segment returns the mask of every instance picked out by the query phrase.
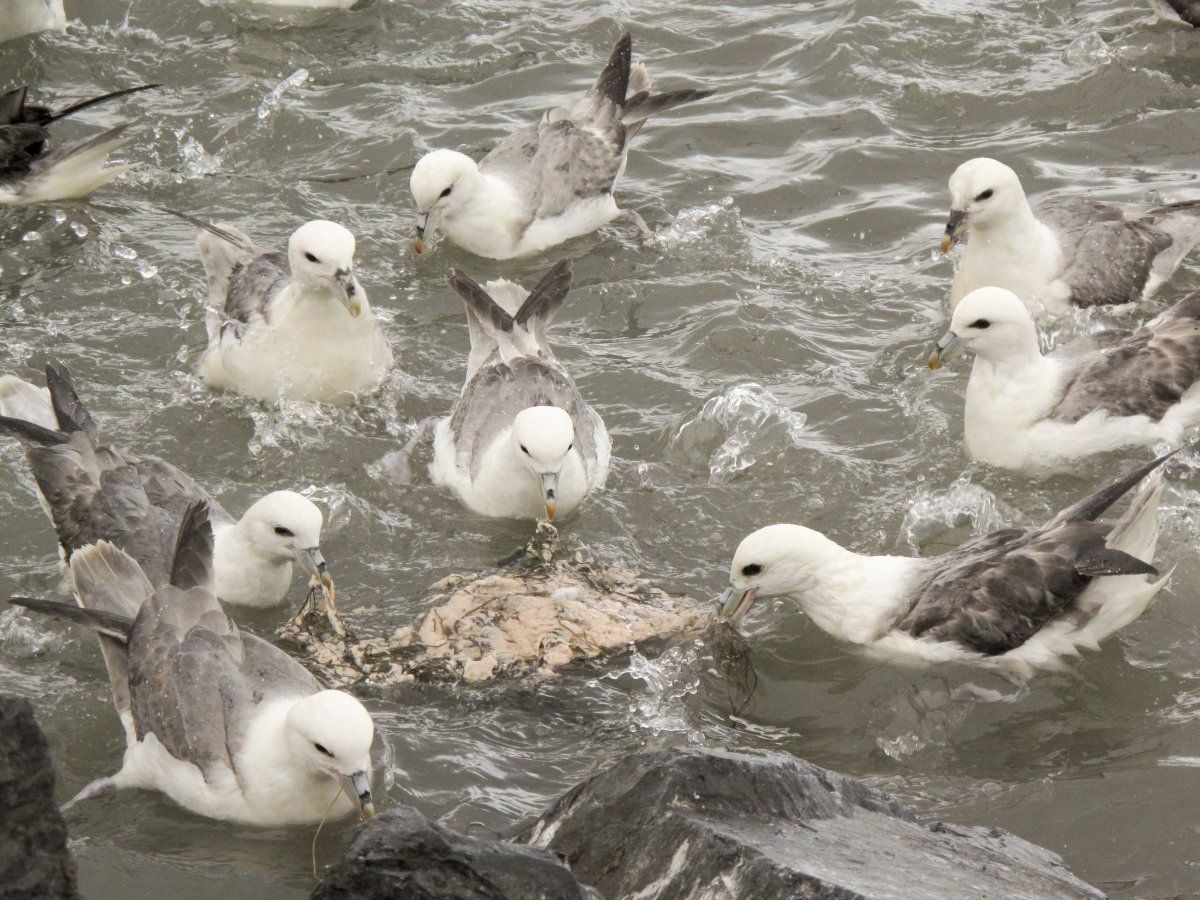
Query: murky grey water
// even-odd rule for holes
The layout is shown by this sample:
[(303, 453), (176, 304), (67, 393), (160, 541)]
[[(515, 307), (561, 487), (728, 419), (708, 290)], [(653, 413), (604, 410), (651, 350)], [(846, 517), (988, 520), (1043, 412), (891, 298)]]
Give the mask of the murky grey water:
[[(744, 532), (779, 519), (806, 522), (866, 551), (909, 552), (1001, 524), (1041, 518), (1115, 469), (1110, 459), (1042, 484), (966, 463), (960, 449), (963, 365), (932, 376), (921, 363), (942, 322), (951, 264), (932, 253), (946, 209), (945, 178), (965, 158), (986, 153), (1013, 162), (1033, 193), (1070, 187), (1116, 198), (1199, 196), (1200, 34), (1157, 24), (1135, 0), (1011, 0), (980, 5), (947, 0), (793, 3), (628, 3), (375, 2), (287, 29), (190, 0), (68, 0), (71, 34), (0, 48), (0, 87), (29, 81), (38, 96), (62, 100), (151, 79), (168, 83), (162, 92), (89, 112), (64, 130), (77, 133), (148, 110), (131, 157), (141, 168), (87, 204), (5, 211), (0, 219), (0, 370), (32, 377), (50, 359), (68, 365), (112, 440), (173, 459), (239, 511), (265, 489), (300, 485), (330, 510), (325, 553), (336, 568), (342, 604), (370, 629), (414, 618), (429, 584), (446, 573), (484, 568), (522, 542), (525, 526), (471, 517), (424, 477), (425, 449), (415, 484), (393, 484), (370, 468), (424, 417), (445, 412), (460, 386), (467, 342), (461, 305), (443, 283), (446, 268), (533, 280), (556, 256), (506, 265), (473, 259), (443, 242), (431, 257), (413, 257), (406, 167), (427, 145), (478, 148), (592, 79), (623, 26), (664, 87), (694, 82), (718, 88), (718, 97), (655, 120), (638, 139), (618, 195), (658, 232), (653, 245), (619, 226), (573, 243), (577, 285), (554, 333), (562, 355), (605, 418), (615, 441), (611, 486), (569, 524), (598, 554), (625, 555), (666, 586), (703, 598), (721, 589), (729, 555)], [(1160, 557), (1179, 564), (1172, 584), (1144, 619), (1066, 673), (1038, 677), (1027, 695), (986, 702), (963, 695), (975, 686), (1012, 695), (1011, 687), (963, 670), (920, 671), (865, 660), (781, 605), (752, 619), (752, 673), (703, 640), (649, 661), (637, 655), (536, 685), (476, 690), (416, 687), (373, 700), (395, 779), (385, 798), (454, 824), (507, 828), (614, 755), (638, 746), (688, 742), (783, 749), (891, 789), (932, 817), (1000, 825), (1061, 852), (1080, 875), (1123, 897), (1200, 894), (1195, 824), (1200, 741), (1199, 473), (1195, 454), (1174, 468)], [(381, 400), (342, 410), (272, 409), (206, 392), (188, 373), (203, 341), (201, 279), (189, 229), (156, 210), (161, 204), (239, 223), (262, 242), (281, 242), (300, 219), (334, 217), (358, 233), (362, 276), (396, 346), (396, 365)], [(260, 830), (213, 826), (146, 792), (89, 801), (69, 816), (87, 896), (302, 896), (310, 887), (310, 829)], [(118, 765), (123, 741), (93, 643), (86, 634), (0, 613), (0, 687), (34, 699), (54, 751), (63, 799)], [(16, 447), (5, 444), (0, 472), (0, 596), (58, 589), (52, 534), (33, 498)], [(354, 834), (349, 822), (325, 828), (317, 848), (320, 864), (331, 862)], [(1158, 302), (1200, 285), (1200, 260), (1191, 260)], [(270, 612), (243, 620), (261, 633), (278, 623)], [(1081, 317), (1064, 333), (1100, 323)]]

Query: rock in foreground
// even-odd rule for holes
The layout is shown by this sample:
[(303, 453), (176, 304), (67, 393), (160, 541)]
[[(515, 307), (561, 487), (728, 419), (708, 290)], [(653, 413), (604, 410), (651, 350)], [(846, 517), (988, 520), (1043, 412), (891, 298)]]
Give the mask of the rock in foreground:
[(77, 898), (74, 865), (66, 847), (67, 833), (66, 825), (53, 799), (54, 778), (45, 740), (27, 700), (0, 694), (0, 898)]
[(1073, 876), (1057, 855), (998, 829), (919, 824), (912, 813), (892, 798), (864, 784), (784, 754), (745, 754), (708, 750), (679, 749), (632, 754), (566, 794), (529, 830), (528, 842), (564, 855), (576, 877), (611, 898), (636, 896), (644, 900), (753, 897), (856, 898), (1099, 898), (1105, 895)]
[(341, 861), (331, 870), (314, 891), (313, 900), (365, 900), (399, 898), (411, 900), (591, 900), (599, 895), (579, 884), (567, 867), (548, 851), (489, 839), (473, 839), (426, 822), (417, 812), (407, 809), (392, 809), (369, 822)]

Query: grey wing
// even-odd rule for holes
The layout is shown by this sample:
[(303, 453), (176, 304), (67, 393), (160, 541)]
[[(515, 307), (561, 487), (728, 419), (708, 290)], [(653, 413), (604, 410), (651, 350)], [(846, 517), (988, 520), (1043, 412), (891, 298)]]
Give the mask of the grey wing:
[(281, 253), (269, 253), (260, 256), (247, 263), (234, 266), (227, 287), (223, 312), (225, 319), (221, 329), (222, 334), (231, 333), (240, 338), (247, 327), (259, 321), (267, 320), (270, 301), (290, 280), (290, 268), (285, 255)]
[(1200, 321), (1185, 315), (1172, 315), (1186, 303), (1200, 306), (1200, 294), (1187, 298), (1161, 319), (1145, 326), (1123, 340), (1096, 353), (1080, 356), (1075, 362), (1061, 399), (1047, 416), (1056, 421), (1075, 422), (1093, 411), (1102, 409), (1115, 416), (1145, 415), (1158, 422), (1200, 378)]
[(173, 465), (155, 457), (132, 460), (142, 482), (143, 488), (150, 502), (156, 507), (170, 514), (177, 522), (181, 522), (190, 507), (201, 500), (207, 503), (212, 521), (216, 523), (229, 522), (233, 520), (213, 497), (190, 477)]
[(562, 368), (552, 362), (522, 357), (510, 364), (498, 363), (482, 367), (465, 387), (451, 417), (450, 427), (455, 443), (459, 466), (469, 469), (472, 479), (478, 475), (483, 454), (499, 435), (510, 426), (518, 412), (533, 406), (556, 406), (568, 412), (574, 424), (576, 447), (589, 465), (596, 457), (593, 415), (574, 383)]
[(1140, 301), (1151, 274), (1155, 258), (1172, 244), (1171, 236), (1148, 221), (1127, 218), (1125, 208), (1119, 205), (1079, 198), (1045, 200), (1037, 209), (1037, 216), (1056, 231), (1064, 257), (1061, 277), (1071, 289), (1071, 302), (1080, 306), (1119, 304)]
[(196, 764), (208, 780), (221, 769), (235, 770), (233, 755), (240, 736), (234, 724), (256, 702), (240, 672), (240, 634), (228, 621), (210, 593), (200, 590), (183, 592), (169, 586), (160, 589), (143, 606), (134, 625), (129, 647), (131, 678), (132, 711), (138, 739), (153, 733), (173, 757)]
[(620, 120), (620, 108), (600, 97), (589, 95), (573, 107), (552, 111), (537, 124), (524, 127), (500, 143), (479, 164), (480, 171), (504, 179), (525, 199), (530, 221), (560, 215), (576, 202), (610, 194), (622, 167), (626, 146), (626, 127)]
[(176, 537), (183, 513), (157, 507), (148, 496), (136, 465), (110, 449), (94, 450), (84, 432), (76, 432), (65, 444), (30, 449), (27, 454), (31, 470), (49, 506), (59, 541), (68, 557), (76, 550), (100, 540), (108, 540), (131, 555), (142, 567), (153, 585), (164, 584), (169, 578)]
[(955, 643), (983, 655), (998, 655), (1019, 647), (1050, 621), (1070, 611), (1091, 577), (1079, 573), (1080, 559), (1103, 552), (1109, 527), (1099, 523), (1071, 521), (1048, 532), (1010, 529), (987, 536), (931, 561), (929, 573), (916, 589), (911, 606), (894, 626), (915, 637)]

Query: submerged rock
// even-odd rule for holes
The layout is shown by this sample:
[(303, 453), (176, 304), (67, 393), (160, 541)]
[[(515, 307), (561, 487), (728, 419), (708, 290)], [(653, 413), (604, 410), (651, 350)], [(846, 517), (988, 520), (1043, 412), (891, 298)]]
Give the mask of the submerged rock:
[(74, 864), (67, 849), (67, 829), (61, 814), (53, 799), (54, 777), (45, 740), (27, 700), (0, 694), (0, 898), (77, 898)]
[(675, 749), (632, 754), (565, 794), (524, 836), (530, 844), (563, 854), (577, 878), (612, 899), (636, 896), (642, 900), (743, 897), (866, 898), (1055, 898), (1102, 898), (1104, 894), (1073, 876), (1057, 855), (998, 829), (921, 824), (901, 803), (863, 783), (780, 753), (734, 753), (715, 750)]
[(599, 895), (580, 884), (565, 865), (551, 852), (501, 841), (467, 837), (427, 822), (412, 809), (393, 809), (382, 814), (366, 825), (343, 859), (333, 867), (313, 892), (313, 900), (367, 900), (403, 897), (412, 900), (483, 900), (489, 898), (512, 900), (600, 900)]
[(573, 661), (592, 658), (655, 639), (667, 639), (702, 632), (712, 621), (715, 607), (668, 594), (620, 562), (602, 565), (581, 549), (565, 557), (559, 550), (556, 531), (544, 522), (534, 540), (500, 572), (448, 576), (433, 586), (435, 605), (416, 623), (399, 627), (388, 637), (359, 640), (343, 624), (331, 603), (315, 603), (282, 628), (279, 635), (300, 647), (312, 665), (334, 684), (346, 684), (364, 680), (380, 686), (414, 678), (481, 682), (509, 672), (549, 674)]

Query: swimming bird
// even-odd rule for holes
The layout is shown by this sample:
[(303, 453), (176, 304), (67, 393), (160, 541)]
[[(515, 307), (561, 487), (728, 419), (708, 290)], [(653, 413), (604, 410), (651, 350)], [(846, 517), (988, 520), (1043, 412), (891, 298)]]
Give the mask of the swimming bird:
[(465, 386), (451, 414), (436, 425), (431, 476), (433, 483), (449, 487), (471, 511), (484, 515), (509, 518), (553, 518), (572, 512), (592, 490), (604, 487), (612, 444), (601, 417), (588, 405), (546, 341), (545, 331), (570, 291), (572, 264), (566, 259), (552, 268), (530, 292), (507, 280), (490, 281), (482, 288), (466, 275), (452, 269), (447, 280), (466, 304), (471, 343)]
[(313, 823), (358, 809), (365, 818), (373, 815), (371, 747), (375, 724), (360, 702), (343, 691), (325, 690), (302, 665), (271, 643), (242, 631), (226, 616), (211, 590), (213, 541), (206, 503), (200, 500), (185, 513), (169, 565), (169, 581), (154, 586), (133, 558), (106, 540), (79, 549), (71, 556), (70, 569), (78, 604), (14, 597), (9, 603), (85, 625), (98, 633), (127, 747), (119, 772), (85, 786), (71, 805), (112, 787), (159, 790), (185, 809), (210, 818), (261, 826)]
[(229, 390), (263, 401), (347, 402), (380, 386), (393, 359), (389, 343), (354, 270), (355, 238), (345, 227), (329, 221), (312, 221), (295, 230), (288, 243), (287, 254), (260, 251), (245, 233), (230, 225), (213, 225), (175, 211), (168, 211), (201, 229), (197, 244), (208, 282), (207, 349), (199, 365), (199, 375), (213, 388)]
[[(416, 163), (409, 184), (418, 208), (416, 251), (421, 253), (440, 228), (453, 242), (478, 255), (500, 260), (531, 255), (568, 240), (592, 232), (623, 213), (612, 196), (616, 182), (625, 169), (629, 143), (652, 115), (710, 96), (713, 91), (685, 89), (652, 95), (650, 76), (643, 63), (632, 64), (632, 38), (628, 32), (617, 41), (606, 66), (593, 86), (583, 96), (545, 113), (539, 122), (521, 128), (502, 141), (477, 164), (463, 153), (445, 149), (432, 150)], [(628, 210), (623, 212), (644, 231), (648, 230), (639, 215)]]
[(91, 138), (51, 149), (49, 145), (52, 124), (77, 112), (130, 94), (155, 88), (160, 85), (147, 84), (106, 94), (75, 103), (56, 112), (46, 107), (27, 103), (28, 87), (21, 87), (0, 95), (0, 204), (21, 205), (83, 197), (129, 170), (131, 165), (106, 166), (109, 154), (130, 141), (124, 136), (128, 123), (107, 130)]
[[(938, 662), (961, 661), (994, 665), (1025, 677), (1037, 668), (1053, 668), (1082, 649), (1096, 649), (1102, 640), (1139, 617), (1167, 580), (1151, 565), (1158, 535), (1157, 511), (1161, 489), (1161, 465), (1171, 453), (1136, 468), (1037, 527), (1003, 529), (969, 540), (951, 552), (930, 558), (864, 555), (848, 550), (815, 530), (792, 524), (769, 525), (743, 539), (730, 568), (730, 586), (721, 599), (721, 618), (737, 626), (758, 597), (784, 596), (796, 601), (817, 626), (837, 639), (864, 646), (889, 658)], [(1097, 522), (1100, 515), (1145, 477), (1125, 514), (1112, 524)]]
[(134, 557), (154, 586), (168, 583), (176, 536), (186, 510), (201, 499), (209, 505), (216, 532), (215, 582), (210, 586), (225, 602), (260, 607), (282, 604), (291, 586), (294, 562), (319, 581), (330, 578), (319, 547), (323, 516), (317, 505), (293, 491), (276, 491), (255, 502), (237, 522), (189, 476), (161, 458), (136, 456), (100, 442), (98, 427), (84, 406), (64, 369), (46, 366), (47, 391), (12, 376), (0, 377), (0, 430), (17, 438), (26, 446), (26, 458), (37, 485), (39, 500), (55, 528), (64, 561), (85, 546), (107, 539)]
[(62, 0), (0, 0), (0, 44), (5, 42), (29, 35), (50, 31), (64, 32), (66, 28), (66, 16)]
[(1113, 203), (1084, 197), (1050, 197), (1032, 208), (1013, 169), (995, 160), (980, 157), (961, 164), (950, 178), (951, 209), (941, 246), (944, 253), (969, 233), (966, 248), (957, 266), (951, 292), (952, 307), (974, 289), (986, 286), (1004, 287), (1016, 293), (1036, 316), (1061, 314), (1074, 307), (1131, 303), (1149, 296), (1172, 275), (1186, 254), (1200, 241), (1200, 199), (1168, 204)]
[(969, 456), (1000, 467), (1054, 471), (1089, 455), (1125, 448), (1151, 446), (1161, 441), (1177, 447), (1187, 429), (1200, 421), (1200, 292), (1194, 292), (1136, 331), (1110, 330), (1089, 335), (1048, 355), (1042, 355), (1036, 327), (1027, 309), (1012, 292), (989, 286), (970, 293), (955, 309), (950, 329), (939, 341), (929, 360), (930, 368), (937, 368), (962, 346), (976, 354), (966, 392), (964, 442)]

